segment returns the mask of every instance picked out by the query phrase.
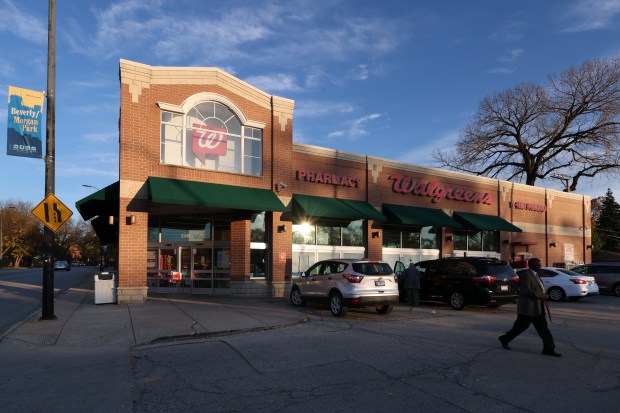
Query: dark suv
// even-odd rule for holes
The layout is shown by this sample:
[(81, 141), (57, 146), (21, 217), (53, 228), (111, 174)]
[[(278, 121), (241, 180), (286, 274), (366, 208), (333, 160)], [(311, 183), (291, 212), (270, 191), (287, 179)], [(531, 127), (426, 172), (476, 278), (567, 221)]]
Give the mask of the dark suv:
[(436, 299), (447, 302), (454, 310), (461, 310), (466, 305), (485, 305), (489, 307), (497, 307), (503, 304), (514, 303), (518, 296), (518, 283), (519, 279), (515, 272), (506, 262), (493, 258), (463, 257), (450, 257), (446, 258), (418, 262), (416, 266), (421, 273), (421, 297), (425, 299)]

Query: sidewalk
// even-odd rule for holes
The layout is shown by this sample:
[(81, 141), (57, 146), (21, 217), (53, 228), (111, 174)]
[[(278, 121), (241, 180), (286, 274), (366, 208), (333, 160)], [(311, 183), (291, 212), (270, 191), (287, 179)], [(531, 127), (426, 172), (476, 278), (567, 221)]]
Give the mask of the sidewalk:
[(72, 347), (101, 347), (119, 345), (131, 347), (174, 338), (197, 337), (228, 333), (236, 331), (266, 329), (289, 325), (305, 321), (305, 314), (295, 310), (285, 298), (262, 297), (199, 296), (176, 294), (151, 294), (145, 304), (94, 304), (94, 277), (88, 277), (78, 286), (70, 289), (55, 299), (54, 306), (55, 320), (40, 320), (40, 313), (27, 320), (7, 334), (2, 341), (14, 341), (32, 345)]
[[(286, 299), (263, 297), (209, 297), (185, 295), (154, 295), (142, 304), (94, 304), (94, 278), (90, 275), (80, 284), (55, 298), (54, 307), (55, 320), (40, 320), (41, 312), (37, 313), (0, 337), (0, 392), (5, 395), (1, 411), (48, 412), (55, 411), (132, 412), (132, 359), (135, 348), (172, 344), (172, 340), (191, 340), (243, 331), (271, 329), (306, 322), (306, 314), (288, 303)], [(179, 357), (190, 357), (181, 353)]]

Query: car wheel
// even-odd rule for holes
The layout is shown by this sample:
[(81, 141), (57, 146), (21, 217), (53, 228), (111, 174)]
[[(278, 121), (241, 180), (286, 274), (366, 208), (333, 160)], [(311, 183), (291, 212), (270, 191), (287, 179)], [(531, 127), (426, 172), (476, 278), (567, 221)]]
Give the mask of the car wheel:
[(382, 306), (376, 307), (376, 310), (378, 314), (386, 315), (391, 313), (393, 310), (394, 306), (392, 305), (384, 305)]
[(450, 294), (449, 299), (449, 303), (454, 310), (462, 310), (465, 306), (465, 301), (464, 297), (462, 293), (457, 291), (455, 291)]
[(612, 288), (613, 293), (617, 296), (620, 296), (620, 283), (616, 283)]
[(547, 292), (551, 301), (560, 301), (564, 300), (566, 296), (564, 291), (561, 288), (557, 287), (551, 287)]
[(343, 300), (342, 296), (339, 292), (331, 293), (330, 300), (330, 309), (333, 316), (337, 317), (341, 317), (346, 315), (348, 311), (347, 307), (343, 306)]
[(291, 291), (290, 296), (290, 300), (293, 305), (298, 306), (303, 306), (307, 303), (306, 302), (302, 297), (301, 291), (296, 287), (294, 287)]

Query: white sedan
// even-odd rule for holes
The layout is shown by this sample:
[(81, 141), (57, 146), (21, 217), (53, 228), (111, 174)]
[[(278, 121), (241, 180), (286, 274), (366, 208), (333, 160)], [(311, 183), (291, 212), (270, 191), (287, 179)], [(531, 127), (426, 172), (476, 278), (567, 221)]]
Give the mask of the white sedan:
[[(561, 301), (567, 298), (576, 301), (583, 297), (597, 295), (599, 294), (599, 289), (594, 277), (583, 275), (567, 269), (551, 267), (542, 267), (538, 273), (543, 283), (550, 300), (555, 301)], [(518, 274), (526, 269), (519, 269), (516, 274)]]

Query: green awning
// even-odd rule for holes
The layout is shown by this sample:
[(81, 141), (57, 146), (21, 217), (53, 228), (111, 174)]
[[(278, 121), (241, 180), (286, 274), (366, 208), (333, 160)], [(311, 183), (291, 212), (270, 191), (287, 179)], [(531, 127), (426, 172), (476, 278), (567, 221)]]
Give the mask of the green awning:
[(385, 217), (380, 213), (371, 205), (364, 201), (348, 200), (341, 199), (293, 194), (293, 212), (299, 217), (304, 218), (308, 217), (333, 219), (351, 221), (362, 219), (381, 221), (385, 221)]
[(353, 200), (340, 199), (341, 202), (365, 215), (365, 219), (373, 220), (382, 222), (387, 220), (385, 216), (380, 213), (380, 212), (367, 202), (363, 201)]
[(383, 212), (389, 221), (394, 221), (406, 225), (444, 227), (460, 229), (461, 225), (440, 209), (408, 206), (403, 205), (383, 204)]
[(82, 199), (77, 201), (75, 205), (77, 210), (85, 221), (89, 220), (96, 216), (105, 217), (106, 221), (108, 216), (118, 216), (119, 212), (119, 191), (120, 185), (118, 181)]
[(463, 228), (467, 229), (500, 231), (517, 232), (522, 232), (522, 230), (516, 226), (500, 217), (496, 216), (480, 214), (459, 212), (454, 212), (453, 217), (455, 220), (462, 224)]
[(150, 200), (155, 203), (183, 205), (203, 206), (251, 211), (274, 211), (285, 212), (286, 208), (275, 194), (270, 190), (201, 182), (165, 178), (149, 177), (148, 182)]

